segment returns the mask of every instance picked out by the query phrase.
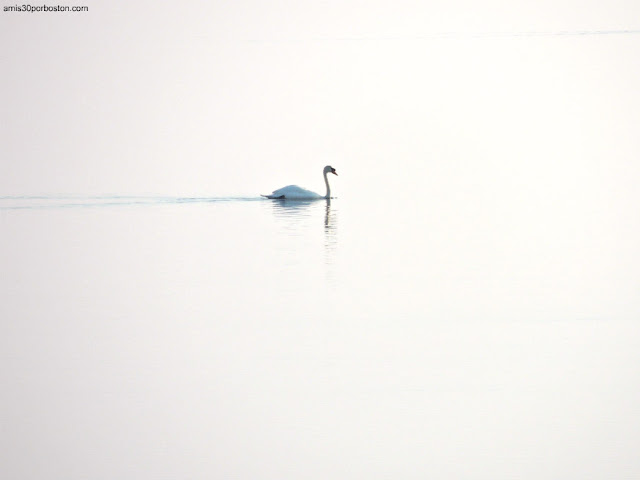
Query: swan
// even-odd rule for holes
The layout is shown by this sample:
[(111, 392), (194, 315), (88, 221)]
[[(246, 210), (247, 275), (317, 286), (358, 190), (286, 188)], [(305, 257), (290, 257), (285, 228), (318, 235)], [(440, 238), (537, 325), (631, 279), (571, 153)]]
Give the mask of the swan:
[(269, 195), (260, 195), (270, 199), (289, 199), (302, 200), (325, 199), (330, 199), (331, 197), (330, 187), (327, 174), (331, 173), (337, 176), (338, 175), (335, 169), (330, 166), (325, 166), (323, 170), (323, 175), (326, 186), (326, 195), (322, 196), (314, 192), (307, 190), (296, 185), (290, 185), (274, 191)]

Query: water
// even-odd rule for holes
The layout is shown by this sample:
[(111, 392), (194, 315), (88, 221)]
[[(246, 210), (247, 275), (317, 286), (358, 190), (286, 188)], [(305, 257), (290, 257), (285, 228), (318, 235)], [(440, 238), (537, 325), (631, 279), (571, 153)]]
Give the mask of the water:
[(535, 212), (525, 199), (501, 203), (484, 187), (467, 186), (477, 201), (465, 202), (434, 184), (427, 195), (410, 190), (393, 197), (342, 195), (328, 202), (281, 202), (252, 197), (86, 196), (7, 197), (0, 199), (0, 263), (2, 267), (1, 344), (3, 470), (7, 478), (317, 478), (608, 478), (631, 478), (640, 471), (636, 448), (640, 428), (638, 375), (639, 345), (636, 258), (622, 256), (636, 248), (620, 231), (632, 224), (621, 202), (603, 216), (583, 202), (582, 207), (534, 198)]

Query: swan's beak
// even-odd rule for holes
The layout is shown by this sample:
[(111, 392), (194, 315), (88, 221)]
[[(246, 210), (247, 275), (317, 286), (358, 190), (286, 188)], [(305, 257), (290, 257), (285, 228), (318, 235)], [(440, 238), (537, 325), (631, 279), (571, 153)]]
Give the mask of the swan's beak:
[(330, 173), (332, 173), (337, 176), (338, 176), (337, 172), (335, 170), (331, 170), (333, 171)]

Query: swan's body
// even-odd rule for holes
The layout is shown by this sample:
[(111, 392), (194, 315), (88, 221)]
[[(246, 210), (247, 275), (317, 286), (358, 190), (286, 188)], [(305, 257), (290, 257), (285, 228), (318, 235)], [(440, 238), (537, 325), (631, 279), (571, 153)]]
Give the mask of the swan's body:
[(303, 188), (296, 185), (290, 185), (274, 191), (269, 195), (262, 195), (267, 198), (274, 199), (319, 199), (326, 198), (312, 191)]
[(328, 173), (332, 173), (338, 176), (334, 168), (330, 166), (326, 166), (323, 171), (323, 175), (326, 187), (326, 193), (325, 197), (314, 192), (300, 187), (296, 185), (290, 185), (274, 191), (269, 195), (261, 195), (270, 199), (283, 199), (304, 200), (327, 199), (331, 198), (330, 185), (327, 176)]

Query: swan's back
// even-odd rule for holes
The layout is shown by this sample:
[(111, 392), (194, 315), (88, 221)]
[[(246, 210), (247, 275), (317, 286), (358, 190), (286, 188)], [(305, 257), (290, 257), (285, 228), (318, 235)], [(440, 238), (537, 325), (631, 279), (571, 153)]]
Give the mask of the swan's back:
[(312, 199), (325, 198), (320, 195), (316, 193), (298, 186), (296, 185), (290, 185), (274, 191), (269, 195), (264, 195), (268, 198), (273, 199)]

